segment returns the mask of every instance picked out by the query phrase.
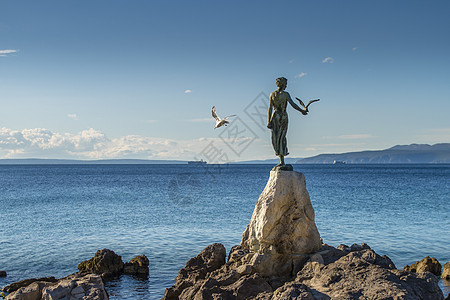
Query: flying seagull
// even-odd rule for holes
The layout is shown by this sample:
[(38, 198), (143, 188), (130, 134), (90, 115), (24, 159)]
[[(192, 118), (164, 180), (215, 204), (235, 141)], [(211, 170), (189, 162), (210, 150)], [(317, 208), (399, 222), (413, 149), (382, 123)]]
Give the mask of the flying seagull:
[(304, 105), (303, 101), (296, 97), (296, 98), (299, 102), (302, 107), (308, 112), (309, 112), (308, 108), (310, 104), (316, 102), (320, 100), (321, 99), (317, 99), (309, 101), (307, 105), (305, 107), (305, 103)]
[(236, 116), (237, 115), (233, 115), (227, 116), (222, 119), (217, 116), (215, 106), (213, 106), (212, 109), (212, 115), (215, 119), (216, 120), (216, 124), (214, 128), (214, 129), (218, 128), (224, 125), (227, 126), (228, 123), (229, 125), (229, 121), (225, 120), (230, 117)]

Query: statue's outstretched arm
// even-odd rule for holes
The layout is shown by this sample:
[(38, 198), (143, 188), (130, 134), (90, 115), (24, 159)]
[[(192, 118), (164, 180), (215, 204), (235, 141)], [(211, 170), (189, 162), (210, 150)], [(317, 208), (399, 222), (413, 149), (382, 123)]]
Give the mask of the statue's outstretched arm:
[(307, 115), (307, 110), (305, 110), (298, 106), (291, 98), (289, 94), (288, 93), (288, 97), (287, 99), (291, 106), (295, 109), (299, 111), (304, 115)]

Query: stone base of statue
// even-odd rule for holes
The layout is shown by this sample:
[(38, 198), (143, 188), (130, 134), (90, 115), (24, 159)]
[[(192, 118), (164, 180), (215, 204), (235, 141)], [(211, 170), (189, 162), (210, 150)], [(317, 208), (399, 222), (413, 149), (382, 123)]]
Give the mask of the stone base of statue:
[(293, 171), (293, 166), (290, 164), (281, 164), (274, 166), (272, 169), (272, 171)]
[(321, 249), (321, 239), (314, 220), (315, 214), (308, 194), (304, 174), (293, 171), (285, 171), (279, 168), (270, 172), (270, 177), (255, 206), (253, 214), (249, 224), (243, 234), (241, 245), (255, 254), (252, 260), (252, 265), (264, 276), (276, 275), (280, 277), (284, 274), (289, 275), (296, 269), (295, 265), (302, 263), (307, 255)]

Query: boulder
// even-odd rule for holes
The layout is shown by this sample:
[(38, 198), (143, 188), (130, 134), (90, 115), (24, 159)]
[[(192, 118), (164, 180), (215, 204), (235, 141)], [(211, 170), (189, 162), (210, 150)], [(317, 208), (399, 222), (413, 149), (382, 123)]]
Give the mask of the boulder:
[(450, 262), (446, 262), (443, 268), (443, 270), (441, 276), (441, 278), (446, 280), (450, 280)]
[(165, 299), (178, 299), (183, 291), (197, 283), (205, 279), (208, 273), (212, 272), (220, 268), (225, 263), (226, 255), (225, 247), (221, 244), (216, 243), (207, 247), (195, 257), (190, 259), (186, 264), (185, 268), (181, 269), (178, 275), (175, 279), (175, 285), (165, 291)]
[[(223, 264), (225, 250), (221, 244), (214, 244), (204, 249), (199, 255), (189, 261), (185, 268), (181, 270), (175, 281), (175, 285), (166, 290), (164, 299), (223, 299), (227, 300), (248, 299), (270, 300), (287, 299), (323, 300), (328, 299), (362, 299), (385, 300), (389, 299), (408, 300), (418, 299), (429, 300), (443, 300), (444, 298), (436, 277), (429, 273), (415, 273), (398, 270), (388, 257), (378, 255), (366, 244), (355, 245), (338, 249), (328, 245), (322, 245), (318, 252), (306, 255), (306, 260), (298, 264), (299, 271), (293, 277), (275, 276), (263, 276), (251, 262), (257, 254), (239, 245), (232, 248), (227, 262)], [(212, 257), (221, 256), (215, 263), (209, 263)]]
[(370, 249), (365, 249), (349, 252), (330, 264), (323, 264), (311, 261), (307, 262), (303, 268), (297, 275), (295, 281), (303, 284), (307, 286), (316, 293), (323, 295), (324, 299), (421, 299), (426, 300), (439, 299), (443, 299), (443, 294), (439, 287), (437, 278), (431, 274), (427, 273), (419, 274), (397, 270), (390, 260), (386, 257), (380, 256)]
[(124, 264), (124, 274), (129, 275), (134, 275), (140, 277), (145, 277), (149, 275), (149, 262), (148, 258), (144, 255), (141, 255), (134, 258), (129, 262)]
[(66, 299), (70, 300), (79, 299), (106, 300), (108, 296), (104, 287), (103, 282), (100, 276), (95, 274), (88, 274), (84, 275), (80, 274), (74, 274), (54, 282), (36, 281), (24, 287), (20, 288), (14, 292), (5, 297), (6, 300), (47, 300)]
[(100, 275), (104, 280), (108, 280), (115, 277), (120, 276), (123, 272), (124, 264), (122, 260), (121, 256), (114, 253), (114, 251), (107, 249), (102, 249), (104, 250), (99, 250), (95, 253), (94, 257), (86, 261), (81, 262), (78, 267), (80, 273), (91, 273)]
[(41, 291), (44, 286), (52, 283), (40, 281), (36, 281), (24, 287), (22, 287), (12, 293), (8, 295), (7, 295), (5, 299), (10, 300), (40, 300), (41, 298)]
[(6, 277), (7, 275), (6, 271), (2, 271), (4, 270), (0, 271), (0, 277)]
[(36, 279), (36, 278), (27, 279), (17, 282), (11, 284), (3, 288), (3, 291), (9, 293), (11, 293), (23, 287), (25, 287), (31, 284), (31, 283), (39, 281), (40, 282), (47, 282), (52, 283), (57, 282), (57, 279), (56, 278), (52, 276), (53, 277), (48, 277), (40, 278)]
[(428, 256), (426, 257), (420, 261), (416, 262), (410, 266), (406, 265), (402, 270), (419, 273), (430, 272), (437, 276), (440, 276), (442, 267), (441, 265), (436, 258), (431, 258)]
[(289, 254), (287, 255), (308, 254), (317, 251), (321, 246), (320, 236), (314, 221), (315, 215), (306, 187), (305, 178), (303, 174), (293, 171), (285, 171), (279, 170), (270, 172), (270, 177), (256, 204), (249, 224), (243, 234), (241, 245), (245, 248), (252, 252), (259, 252), (263, 254)]

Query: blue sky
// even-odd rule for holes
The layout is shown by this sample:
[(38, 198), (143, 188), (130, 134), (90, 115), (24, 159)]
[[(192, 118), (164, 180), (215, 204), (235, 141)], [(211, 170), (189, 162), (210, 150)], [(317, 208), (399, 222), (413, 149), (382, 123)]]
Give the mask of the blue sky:
[[(288, 78), (287, 92), (304, 100), (320, 98), (320, 102), (311, 105), (309, 116), (304, 116), (289, 107), (288, 146), (292, 157), (305, 157), (317, 154), (388, 148), (397, 144), (450, 142), (450, 76), (449, 1), (248, 1), (0, 1), (0, 158), (21, 158), (25, 157), (90, 159), (109, 158), (187, 159), (202, 158), (213, 162), (220, 156), (211, 157), (212, 149), (229, 161), (274, 158), (268, 130), (263, 128), (248, 114), (263, 97), (276, 89), (275, 79), (280, 76)], [(215, 129), (210, 109), (214, 104), (220, 116), (238, 114), (229, 128)]]

